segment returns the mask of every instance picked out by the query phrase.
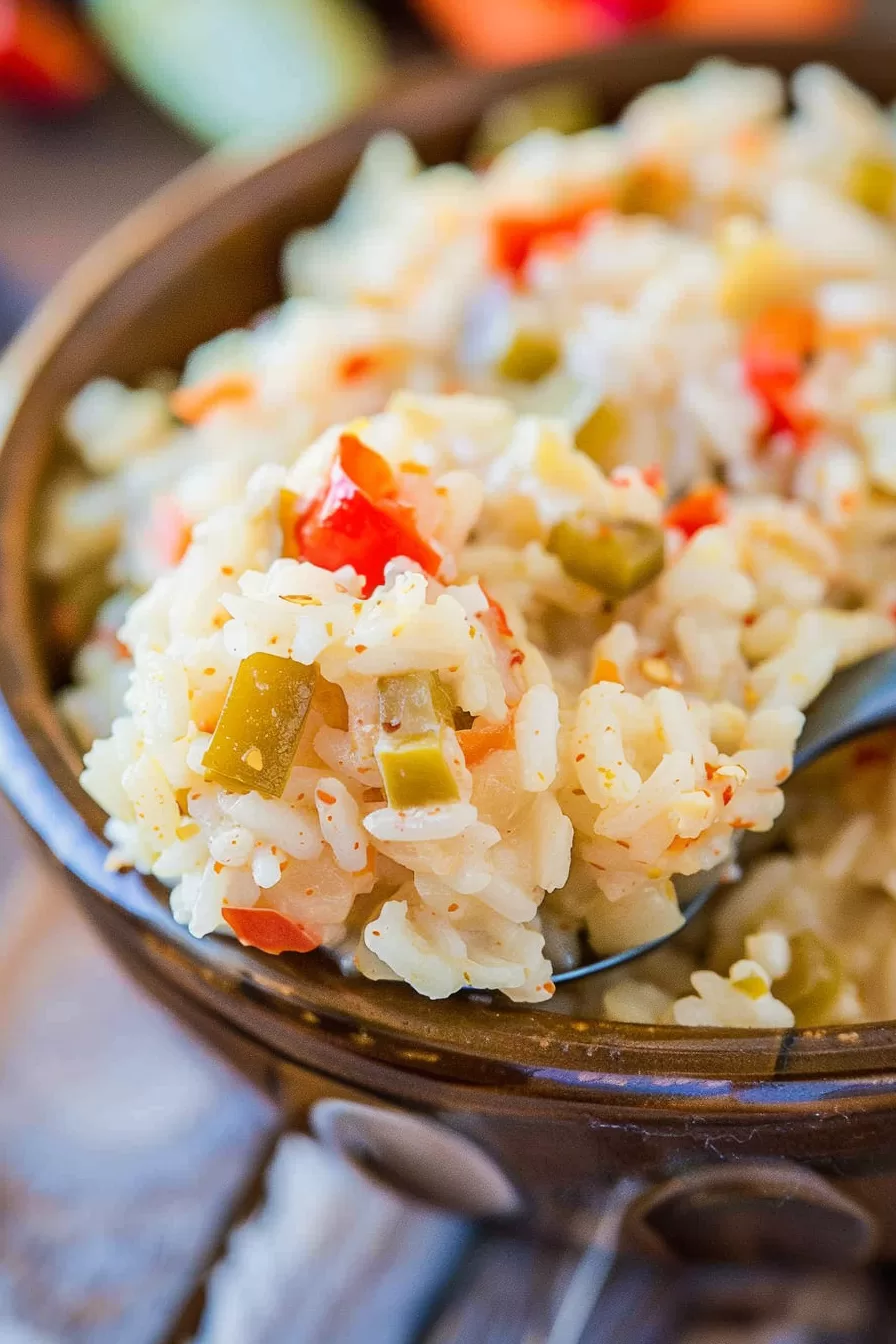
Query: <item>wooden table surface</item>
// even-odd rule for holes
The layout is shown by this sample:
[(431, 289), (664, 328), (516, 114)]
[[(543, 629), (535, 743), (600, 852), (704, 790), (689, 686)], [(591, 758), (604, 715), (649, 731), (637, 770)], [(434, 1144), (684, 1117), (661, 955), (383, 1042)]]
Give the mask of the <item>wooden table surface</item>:
[[(58, 877), (24, 839), (4, 803), (0, 806), (0, 1343), (5, 1344), (343, 1344), (577, 1344), (636, 1344), (675, 1339), (695, 1343), (894, 1339), (883, 1282), (866, 1276), (788, 1278), (745, 1271), (664, 1271), (641, 1264), (617, 1265), (594, 1303), (602, 1266), (575, 1253), (473, 1228), (399, 1200), (330, 1158), (303, 1136), (282, 1136), (282, 1121), (272, 1105), (197, 1043), (122, 974), (66, 894)], [(67, 125), (34, 125), (0, 114), (0, 334), (108, 224), (197, 155), (195, 148), (121, 88), (83, 119)]]

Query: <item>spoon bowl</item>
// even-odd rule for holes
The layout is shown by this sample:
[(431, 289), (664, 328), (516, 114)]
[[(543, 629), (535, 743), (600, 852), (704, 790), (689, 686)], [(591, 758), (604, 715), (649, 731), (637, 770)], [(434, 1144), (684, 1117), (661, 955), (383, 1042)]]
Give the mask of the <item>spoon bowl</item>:
[[(896, 723), (896, 649), (888, 649), (838, 673), (809, 708), (795, 754), (792, 776), (848, 742)], [(553, 975), (554, 982), (559, 984), (575, 981), (631, 962), (662, 946), (673, 938), (699, 914), (722, 885), (729, 883), (740, 871), (739, 859), (745, 839), (742, 835), (733, 839), (732, 850), (723, 862), (708, 870), (686, 877), (675, 877), (674, 883), (684, 921), (677, 930), (652, 940)], [(767, 832), (753, 834), (747, 844), (751, 861), (772, 848), (776, 826)]]

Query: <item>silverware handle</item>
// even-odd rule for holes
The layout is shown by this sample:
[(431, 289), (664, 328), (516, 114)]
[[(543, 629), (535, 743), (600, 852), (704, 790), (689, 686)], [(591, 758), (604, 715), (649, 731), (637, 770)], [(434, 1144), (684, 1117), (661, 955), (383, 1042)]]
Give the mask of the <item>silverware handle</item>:
[(875, 730), (896, 724), (896, 650), (886, 650), (837, 675), (811, 706), (795, 755), (794, 770), (801, 769), (837, 746)]

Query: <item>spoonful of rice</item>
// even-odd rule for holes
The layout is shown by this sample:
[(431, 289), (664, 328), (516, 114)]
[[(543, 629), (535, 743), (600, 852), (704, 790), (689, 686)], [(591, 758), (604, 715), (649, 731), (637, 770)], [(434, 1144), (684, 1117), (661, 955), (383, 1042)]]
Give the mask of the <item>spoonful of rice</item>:
[[(896, 650), (888, 650), (863, 661), (837, 675), (807, 711), (805, 724), (794, 756), (793, 775), (844, 744), (873, 732), (896, 724)], [(771, 848), (775, 830), (756, 833), (734, 848), (724, 861), (713, 868), (688, 877), (676, 877), (675, 884), (684, 923), (670, 933), (648, 942), (619, 951), (554, 975), (554, 983), (570, 982), (630, 962), (663, 945), (694, 919), (718, 890), (738, 878), (744, 859), (748, 862)]]

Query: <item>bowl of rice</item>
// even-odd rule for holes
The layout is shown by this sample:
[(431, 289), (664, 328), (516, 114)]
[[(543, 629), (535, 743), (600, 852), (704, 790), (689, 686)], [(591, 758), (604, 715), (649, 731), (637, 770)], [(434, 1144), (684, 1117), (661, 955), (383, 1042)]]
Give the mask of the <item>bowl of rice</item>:
[[(890, 1246), (896, 1093), (896, 742), (883, 733), (837, 752), (787, 786), (805, 712), (838, 671), (896, 644), (896, 123), (884, 104), (896, 91), (886, 50), (630, 48), (530, 70), (427, 79), (332, 136), (258, 164), (211, 158), (137, 212), (68, 276), (2, 361), (0, 765), (4, 787), (118, 953), (164, 1002), (293, 1109), (296, 1122), (415, 1195), (475, 1214), (515, 1214), (571, 1236), (622, 1176), (638, 1191), (627, 1233), (642, 1248), (685, 1256), (788, 1253), (812, 1262), (858, 1263)], [(727, 862), (726, 885), (686, 929), (675, 884)], [(659, 951), (588, 981), (555, 984), (559, 972), (673, 934)], [(780, 817), (771, 852), (740, 869), (740, 836), (768, 832)]]

